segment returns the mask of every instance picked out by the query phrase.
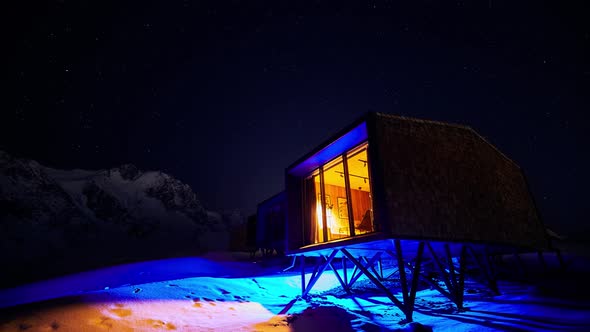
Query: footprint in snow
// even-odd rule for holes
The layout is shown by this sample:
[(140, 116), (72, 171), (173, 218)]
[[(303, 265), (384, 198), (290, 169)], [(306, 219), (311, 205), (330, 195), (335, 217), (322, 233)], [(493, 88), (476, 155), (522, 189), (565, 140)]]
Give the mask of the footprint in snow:
[(132, 311), (129, 309), (124, 308), (124, 304), (116, 303), (115, 306), (116, 308), (109, 309), (109, 313), (110, 312), (121, 318), (129, 316), (132, 314)]
[(216, 305), (214, 300), (207, 298), (203, 298), (203, 300), (208, 302), (210, 305), (214, 306)]
[(253, 282), (256, 283), (257, 286), (261, 289), (266, 289), (264, 287), (260, 286), (260, 285), (256, 279), (252, 279)]
[(105, 316), (101, 316), (99, 317), (91, 320), (90, 323), (91, 324), (98, 327), (105, 329), (112, 329), (114, 321), (110, 318)]
[(218, 289), (221, 293), (225, 295), (230, 294), (230, 292), (221, 288), (218, 288)]
[(137, 294), (138, 293), (142, 291), (142, 289), (140, 288), (135, 288), (133, 291), (133, 293)]
[(176, 326), (172, 323), (154, 319), (146, 319), (148, 320), (139, 321), (140, 325), (145, 325), (150, 326), (157, 329), (161, 328), (165, 328), (168, 330), (177, 330)]

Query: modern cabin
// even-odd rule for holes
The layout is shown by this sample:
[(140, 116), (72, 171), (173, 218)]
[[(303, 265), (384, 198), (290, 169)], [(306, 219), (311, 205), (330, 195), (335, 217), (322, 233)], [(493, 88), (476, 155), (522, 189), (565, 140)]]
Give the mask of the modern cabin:
[[(302, 288), (302, 296), (306, 296), (328, 266), (333, 271), (344, 290), (350, 293), (355, 282), (363, 275), (384, 292), (391, 301), (404, 312), (407, 321), (411, 321), (419, 281), (425, 282), (455, 303), (460, 310), (463, 306), (464, 282), (468, 266), (476, 266), (490, 290), (499, 294), (493, 257), (524, 252), (539, 252), (549, 249), (549, 242), (521, 168), (471, 128), (466, 126), (378, 113), (368, 113), (292, 164), (285, 171), (285, 192), (281, 199), (286, 200), (286, 231), (285, 252), (294, 257), (293, 268), (300, 257)], [(383, 282), (393, 278), (401, 285), (402, 298), (398, 298)], [(317, 262), (310, 276), (306, 274), (306, 257), (315, 256)], [(392, 264), (384, 268), (386, 259)]]
[(287, 225), (287, 254), (294, 254), (347, 245), (383, 239), (429, 240), (488, 244), (495, 250), (518, 248), (540, 250), (547, 247), (547, 239), (521, 168), (472, 129), (466, 126), (415, 119), (379, 113), (369, 113), (294, 163), (286, 169), (286, 190), (288, 210)]
[(285, 250), (285, 233), (286, 207), (286, 196), (284, 191), (283, 191), (258, 204), (257, 210), (256, 235), (256, 242), (257, 248), (261, 249), (264, 255), (268, 255), (274, 252), (278, 255), (283, 255)]

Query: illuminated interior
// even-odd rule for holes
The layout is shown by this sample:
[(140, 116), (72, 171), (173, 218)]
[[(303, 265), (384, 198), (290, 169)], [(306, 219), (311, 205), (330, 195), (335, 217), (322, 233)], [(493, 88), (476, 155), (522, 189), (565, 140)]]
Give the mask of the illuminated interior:
[(306, 180), (306, 203), (308, 213), (309, 237), (309, 243), (319, 243), (367, 233), (374, 231), (372, 209), (370, 179), (368, 163), (367, 143), (364, 143), (346, 152), (316, 169)]

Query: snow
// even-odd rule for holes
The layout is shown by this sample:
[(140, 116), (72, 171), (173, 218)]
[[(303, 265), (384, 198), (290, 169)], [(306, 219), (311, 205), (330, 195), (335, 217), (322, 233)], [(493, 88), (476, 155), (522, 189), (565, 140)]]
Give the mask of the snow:
[(190, 187), (166, 173), (154, 171), (141, 171), (130, 164), (103, 170), (62, 170), (46, 167), (34, 161), (14, 158), (0, 151), (0, 248), (0, 267), (0, 288), (48, 277), (119, 263), (185, 255), (193, 255), (212, 250), (228, 249), (230, 245), (230, 231), (222, 219), (208, 220), (207, 213)]
[[(418, 291), (414, 316), (415, 324), (402, 324), (403, 313), (362, 277), (355, 286), (355, 296), (345, 296), (332, 272), (326, 271), (306, 300), (298, 298), (301, 290), (301, 275), (295, 272), (281, 273), (282, 264), (264, 264), (245, 260), (236, 253), (211, 253), (205, 256), (169, 259), (121, 265), (40, 282), (0, 291), (0, 331), (160, 331), (164, 330), (193, 331), (392, 331), (400, 330), (473, 331), (491, 331), (504, 330), (521, 331), (590, 330), (590, 299), (566, 293), (574, 284), (561, 284), (557, 281), (534, 284), (503, 280), (499, 285), (503, 295), (493, 296), (482, 287), (469, 280), (466, 283), (465, 303), (466, 311), (458, 312), (447, 299), (434, 290), (426, 289)], [(589, 293), (575, 288), (574, 292)]]

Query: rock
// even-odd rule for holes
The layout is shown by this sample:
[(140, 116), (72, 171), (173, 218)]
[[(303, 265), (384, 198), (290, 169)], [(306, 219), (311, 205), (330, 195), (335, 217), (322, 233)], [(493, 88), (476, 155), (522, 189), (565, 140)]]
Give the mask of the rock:
[(84, 187), (82, 192), (86, 197), (86, 206), (91, 210), (92, 210), (97, 218), (107, 221), (116, 222), (122, 221), (128, 214), (122, 206), (118, 199), (101, 188), (93, 180)]
[(119, 170), (120, 174), (122, 178), (126, 180), (133, 181), (137, 179), (142, 173), (140, 171), (135, 165), (131, 164), (125, 164), (121, 166), (120, 165)]

